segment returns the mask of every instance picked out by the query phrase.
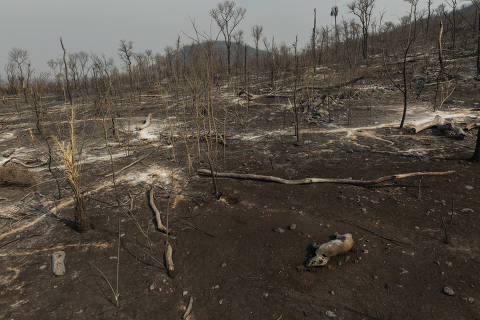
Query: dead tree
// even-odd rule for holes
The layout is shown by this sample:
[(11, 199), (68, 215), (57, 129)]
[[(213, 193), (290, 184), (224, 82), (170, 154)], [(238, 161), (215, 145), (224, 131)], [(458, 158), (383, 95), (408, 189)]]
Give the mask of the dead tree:
[(314, 10), (314, 20), (312, 34), (311, 39), (312, 59), (313, 76), (315, 77), (315, 72), (317, 60), (316, 62), (316, 37), (317, 31), (316, 20), (317, 22), (316, 13), (316, 7)]
[(339, 40), (338, 33), (337, 22), (337, 18), (339, 11), (338, 6), (333, 6), (331, 10), (330, 16), (333, 16), (335, 21), (335, 41), (337, 45)]
[(134, 54), (133, 51), (133, 42), (131, 41), (122, 40), (121, 39), (120, 44), (118, 49), (119, 55), (122, 61), (126, 65), (129, 76), (130, 87), (132, 91), (134, 86), (133, 86), (132, 63), (132, 58)]
[(29, 66), (30, 64), (27, 50), (18, 48), (14, 48), (9, 51), (9, 65), (13, 67), (12, 71), (16, 69), (16, 77), (18, 80), (18, 85), (16, 88), (18, 91), (18, 88), (22, 88), (23, 93), (25, 101), (25, 103), (28, 103), (27, 91), (28, 87), (28, 82), (26, 78), (26, 73), (30, 73), (30, 69)]
[[(402, 93), (403, 97), (403, 112), (401, 122), (399, 128), (402, 129), (404, 125), (407, 111), (409, 92), (409, 83), (411, 83), (411, 79), (413, 76), (413, 71), (411, 77), (408, 74), (407, 65), (409, 61), (408, 56), (415, 39), (412, 33), (412, 19), (414, 7), (414, 4), (412, 0), (411, 5), (410, 15), (409, 17), (410, 21), (408, 24), (409, 31), (408, 32), (408, 37), (406, 41), (405, 48), (403, 52), (403, 58), (401, 63), (402, 83), (401, 85), (395, 82), (393, 78), (387, 65), (386, 59), (384, 59), (385, 63), (385, 68), (387, 75), (394, 86)], [(414, 57), (412, 62), (413, 64), (415, 59)]]
[(477, 80), (480, 80), (480, 0), (471, 0), (473, 5), (475, 8), (475, 14), (477, 17), (476, 22), (477, 20), (476, 37), (477, 42), (476, 65), (476, 76)]
[(479, 127), (477, 135), (476, 145), (475, 149), (474, 154), (471, 159), (474, 162), (480, 162), (480, 127)]
[(65, 81), (66, 85), (65, 87), (67, 96), (69, 100), (70, 105), (73, 105), (72, 95), (71, 95), (69, 79), (68, 73), (68, 69), (66, 57), (67, 53), (63, 43), (62, 38), (60, 38), (60, 42), (63, 53), (63, 61), (64, 65)]
[(256, 25), (252, 27), (252, 35), (254, 39), (255, 43), (256, 55), (256, 65), (257, 71), (258, 73), (259, 65), (259, 42), (261, 38), (263, 31), (263, 27), (264, 26)]
[(349, 10), (356, 16), (357, 16), (361, 23), (363, 40), (362, 41), (362, 54), (364, 59), (368, 59), (368, 47), (369, 31), (372, 14), (375, 4), (375, 0), (353, 0), (348, 6)]
[(231, 73), (231, 51), (232, 37), (234, 32), (236, 28), (241, 22), (245, 18), (246, 9), (239, 7), (237, 7), (235, 1), (225, 1), (218, 4), (216, 8), (212, 9), (210, 12), (210, 16), (214, 19), (218, 26), (224, 38), (225, 44), (227, 51), (227, 67), (228, 77)]

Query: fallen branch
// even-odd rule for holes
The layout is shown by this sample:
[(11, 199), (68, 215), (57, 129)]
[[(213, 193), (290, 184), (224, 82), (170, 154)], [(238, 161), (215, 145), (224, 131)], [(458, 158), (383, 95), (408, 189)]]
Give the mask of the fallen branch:
[[(437, 172), (418, 172), (399, 174), (381, 177), (377, 179), (371, 180), (340, 179), (332, 178), (309, 178), (293, 180), (290, 180), (272, 176), (268, 176), (252, 174), (228, 173), (215, 172), (215, 177), (258, 181), (271, 182), (290, 185), (300, 185), (318, 183), (343, 184), (367, 187), (374, 186), (386, 182), (408, 178), (412, 177), (433, 176), (441, 176), (453, 174), (455, 171), (451, 171)], [(198, 175), (211, 176), (211, 171), (206, 169), (198, 169)]]
[(191, 320), (192, 318), (193, 299), (193, 297), (190, 297), (189, 302), (187, 306), (184, 314), (182, 318), (184, 320)]
[(172, 256), (173, 254), (173, 250), (171, 245), (167, 241), (166, 248), (164, 255), (165, 259), (165, 264), (167, 268), (167, 273), (170, 278), (174, 278), (174, 265)]
[(161, 218), (160, 213), (156, 206), (154, 202), (153, 191), (154, 193), (153, 186), (149, 191), (149, 204), (153, 212), (154, 212), (156, 221), (157, 229), (162, 232), (167, 233), (167, 229), (163, 224)]

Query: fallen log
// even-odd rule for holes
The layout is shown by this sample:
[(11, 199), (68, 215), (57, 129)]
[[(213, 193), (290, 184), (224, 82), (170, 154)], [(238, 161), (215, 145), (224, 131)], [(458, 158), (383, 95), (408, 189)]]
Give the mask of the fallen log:
[[(382, 177), (372, 180), (339, 179), (335, 178), (308, 178), (293, 180), (285, 179), (278, 177), (261, 175), (251, 174), (229, 173), (224, 173), (216, 172), (215, 175), (218, 178), (229, 178), (236, 179), (260, 181), (291, 185), (301, 185), (318, 183), (341, 184), (352, 185), (356, 186), (369, 187), (391, 181), (413, 177), (434, 176), (443, 176), (455, 173), (456, 171), (450, 170), (452, 171), (434, 172), (416, 172), (400, 174), (396, 174)], [(210, 176), (212, 175), (211, 171), (206, 169), (201, 169), (197, 170), (198, 175)]]
[(438, 115), (436, 115), (434, 119), (430, 121), (425, 122), (415, 125), (410, 125), (405, 128), (405, 130), (409, 133), (415, 134), (435, 126), (444, 125), (445, 123), (445, 119)]

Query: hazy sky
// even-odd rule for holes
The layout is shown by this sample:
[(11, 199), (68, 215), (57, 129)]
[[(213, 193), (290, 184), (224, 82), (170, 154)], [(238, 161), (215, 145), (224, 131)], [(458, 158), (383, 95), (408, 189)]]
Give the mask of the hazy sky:
[[(62, 36), (66, 47), (69, 52), (84, 50), (113, 57), (118, 61), (116, 49), (120, 39), (133, 40), (135, 51), (142, 51), (148, 48), (161, 53), (166, 46), (174, 44), (179, 34), (186, 43), (188, 41), (183, 33), (192, 34), (191, 19), (195, 20), (201, 30), (209, 31), (211, 23), (208, 11), (220, 1), (216, 0), (177, 0), (173, 1), (159, 0), (1, 0), (0, 23), (0, 78), (5, 79), (4, 67), (8, 58), (8, 51), (14, 47), (27, 49), (35, 70), (48, 71), (47, 60), (62, 56), (58, 38)], [(339, 8), (339, 17), (349, 17), (346, 6), (348, 0), (236, 0), (237, 4), (247, 9), (246, 18), (240, 27), (246, 34), (247, 43), (253, 43), (250, 34), (251, 26), (255, 24), (263, 25), (265, 36), (275, 36), (277, 43), (284, 41), (289, 44), (293, 42), (297, 33), (302, 44), (308, 41), (311, 32), (313, 8), (317, 7), (318, 25), (333, 24), (333, 20), (330, 16), (330, 9), (335, 3)], [(385, 21), (397, 21), (402, 16), (407, 14), (408, 6), (404, 0), (377, 0), (376, 13), (386, 11)], [(218, 29), (213, 24), (214, 32)]]

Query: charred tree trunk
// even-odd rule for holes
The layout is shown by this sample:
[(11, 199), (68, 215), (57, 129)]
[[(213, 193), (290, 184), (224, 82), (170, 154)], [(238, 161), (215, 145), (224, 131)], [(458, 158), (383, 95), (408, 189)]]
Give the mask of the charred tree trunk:
[(476, 145), (475, 149), (474, 154), (471, 159), (473, 163), (474, 162), (480, 162), (480, 128), (478, 129)]

